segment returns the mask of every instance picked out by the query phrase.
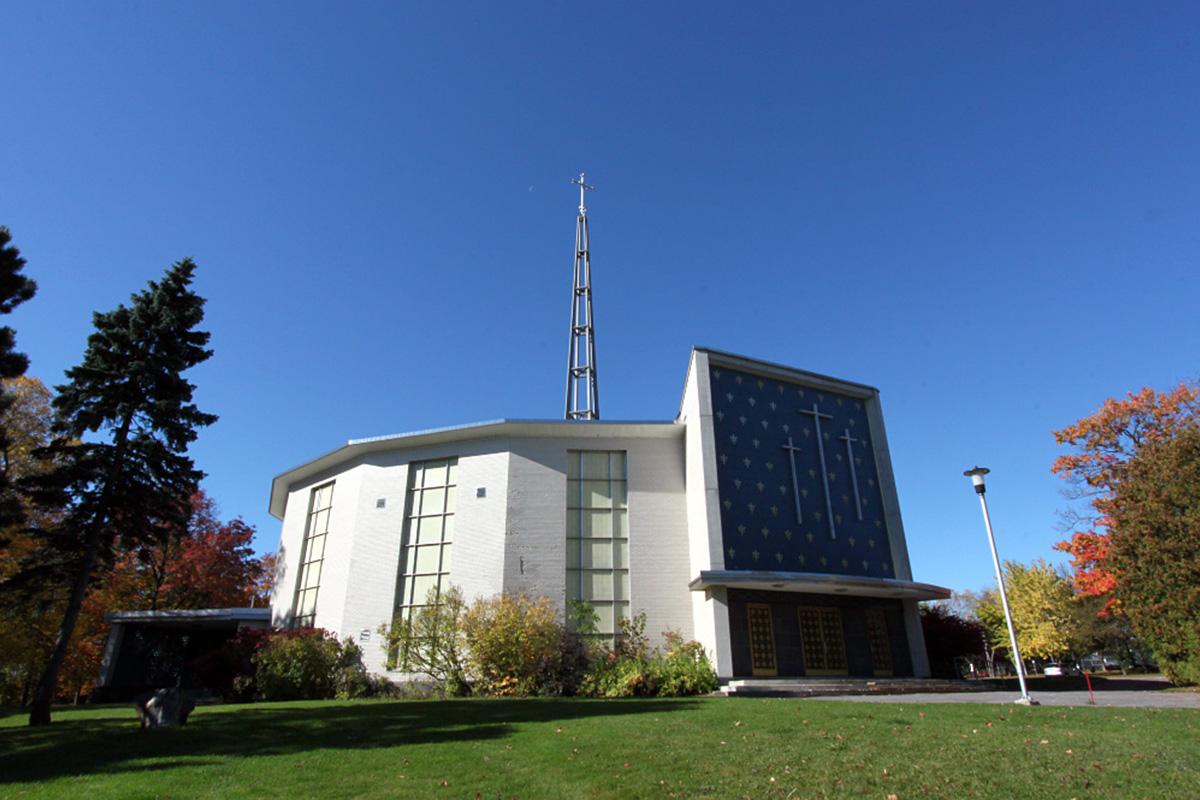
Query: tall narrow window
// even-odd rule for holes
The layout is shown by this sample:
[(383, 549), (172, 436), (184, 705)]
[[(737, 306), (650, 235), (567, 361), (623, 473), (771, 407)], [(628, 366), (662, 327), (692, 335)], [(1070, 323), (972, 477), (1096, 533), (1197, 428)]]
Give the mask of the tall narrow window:
[(610, 638), (616, 634), (618, 620), (629, 616), (627, 465), (626, 453), (617, 451), (568, 451), (567, 519), (567, 599), (589, 603), (598, 615), (597, 633)]
[(448, 587), (455, 516), (457, 477), (457, 458), (410, 464), (409, 479), (396, 599), (396, 617), (406, 622), (415, 610), (427, 605), (432, 588), (435, 598)]
[(332, 482), (313, 489), (311, 493), (304, 540), (301, 552), (301, 561), (294, 608), (293, 625), (297, 627), (312, 627), (315, 623), (316, 602), (321, 576), (327, 537), (329, 530), (333, 488)]

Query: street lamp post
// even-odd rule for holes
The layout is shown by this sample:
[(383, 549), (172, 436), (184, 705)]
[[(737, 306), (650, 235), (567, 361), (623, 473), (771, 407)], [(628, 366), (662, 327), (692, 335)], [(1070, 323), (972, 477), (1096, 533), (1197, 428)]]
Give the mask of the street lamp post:
[(1037, 701), (1033, 700), (1028, 693), (1023, 662), (1019, 650), (1011, 612), (1009, 605), (985, 495), (986, 491), (984, 476), (991, 471), (987, 468), (977, 466), (972, 469), (965, 471), (964, 475), (971, 478), (975, 490), (979, 497), (992, 556), (1002, 605), (1005, 616), (1022, 696), (1014, 702), (1024, 705), (1038, 705)]

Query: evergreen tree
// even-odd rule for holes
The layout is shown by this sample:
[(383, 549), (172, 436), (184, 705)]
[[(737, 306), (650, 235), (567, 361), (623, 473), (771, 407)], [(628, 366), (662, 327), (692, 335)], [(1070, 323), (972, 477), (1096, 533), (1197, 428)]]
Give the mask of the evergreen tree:
[[(16, 247), (11, 245), (11, 235), (8, 228), (0, 226), (0, 314), (10, 314), (17, 306), (33, 297), (36, 291), (36, 283), (20, 273), (26, 262)], [(0, 379), (12, 379), (23, 375), (28, 367), (28, 357), (15, 351), (15, 332), (11, 327), (3, 326), (0, 330)], [(0, 461), (0, 528), (7, 527), (20, 523), (23, 517), (21, 503), (14, 493), (7, 465), (7, 457)], [(0, 454), (7, 456), (10, 445), (10, 436), (6, 427), (0, 424)], [(0, 416), (12, 404), (12, 398), (0, 384)]]
[(95, 331), (89, 338), (83, 362), (66, 373), (69, 382), (59, 387), (55, 401), (55, 438), (43, 454), (55, 464), (50, 472), (29, 482), (31, 497), (42, 507), (60, 509), (59, 521), (52, 529), (43, 531), (43, 558), (70, 578), (70, 591), (57, 637), (33, 699), (30, 725), (48, 724), (57, 680), (88, 586), (97, 570), (109, 566), (118, 553), (139, 551), (154, 545), (167, 530), (184, 530), (190, 510), (188, 500), (196, 491), (202, 475), (185, 452), (201, 427), (213, 423), (217, 417), (202, 412), (191, 402), (194, 388), (181, 374), (210, 357), (209, 334), (195, 329), (203, 319), (204, 300), (190, 289), (196, 265), (189, 258), (175, 264), (164, 277), (110, 312), (94, 314)]

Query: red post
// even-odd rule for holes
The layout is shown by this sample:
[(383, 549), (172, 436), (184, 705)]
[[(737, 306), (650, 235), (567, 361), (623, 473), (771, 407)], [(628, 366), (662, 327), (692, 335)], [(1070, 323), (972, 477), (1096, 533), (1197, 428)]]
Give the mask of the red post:
[(1089, 700), (1090, 704), (1095, 705), (1095, 699), (1092, 684), (1090, 678), (1090, 674), (1086, 671), (1084, 671), (1084, 675), (1088, 689), (1089, 693)]

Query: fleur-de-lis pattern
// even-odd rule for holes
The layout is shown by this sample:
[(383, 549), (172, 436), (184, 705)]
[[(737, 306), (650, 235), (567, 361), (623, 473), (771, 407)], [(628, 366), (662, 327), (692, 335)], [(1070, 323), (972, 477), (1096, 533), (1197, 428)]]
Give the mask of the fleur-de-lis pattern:
[[(864, 401), (825, 390), (818, 391), (775, 379), (758, 377), (724, 367), (711, 370), (718, 481), (727, 569), (765, 569), (763, 549), (770, 553), (770, 568), (889, 578), (894, 577), (889, 555), (880, 484)], [(813, 416), (798, 412), (811, 409), (815, 401), (820, 413), (833, 417), (820, 420), (826, 459), (826, 478), (835, 521), (836, 538), (831, 537), (825, 507), (826, 482), (822, 481)], [(796, 525), (789, 453), (782, 448), (790, 435), (799, 451), (795, 453), (796, 485), (800, 493), (803, 523)], [(863, 513), (861, 522), (856, 513), (848, 453), (841, 437), (847, 429), (853, 438), (853, 459)], [(777, 506), (756, 502), (769, 489), (777, 499)], [(753, 440), (738, 433), (752, 426), (760, 432)]]

